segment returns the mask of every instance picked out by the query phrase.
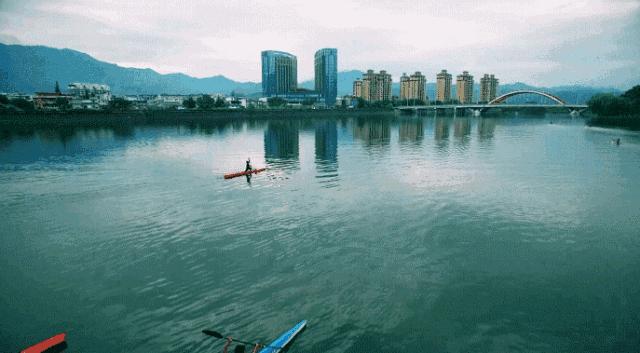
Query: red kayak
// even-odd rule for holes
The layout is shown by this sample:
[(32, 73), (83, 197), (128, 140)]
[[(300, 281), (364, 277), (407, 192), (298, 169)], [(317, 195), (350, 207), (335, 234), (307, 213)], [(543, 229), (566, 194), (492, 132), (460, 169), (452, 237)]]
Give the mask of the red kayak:
[(224, 175), (224, 179), (229, 179), (245, 175), (253, 174), (261, 172), (267, 169), (265, 168), (260, 168), (258, 169), (254, 169), (250, 171), (239, 172), (235, 173), (226, 174)]
[(41, 342), (27, 348), (21, 351), (21, 353), (41, 353), (53, 348), (59, 345), (65, 345), (66, 348), (65, 338), (66, 334), (65, 333), (61, 333), (45, 340)]

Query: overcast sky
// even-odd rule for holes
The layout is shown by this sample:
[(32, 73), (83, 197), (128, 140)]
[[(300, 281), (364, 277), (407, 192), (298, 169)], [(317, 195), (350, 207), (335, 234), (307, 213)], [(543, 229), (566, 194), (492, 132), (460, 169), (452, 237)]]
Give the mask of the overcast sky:
[(64, 0), (49, 1), (27, 0), (0, 0), (0, 42), (70, 48), (85, 52), (98, 59), (129, 67), (151, 68), (162, 73), (181, 72), (200, 78), (220, 74), (240, 81), (260, 81), (260, 50), (271, 49), (287, 51), (298, 56), (299, 81), (313, 78), (313, 53), (321, 47), (337, 47), (339, 70), (385, 69), (394, 75), (395, 81), (402, 72), (422, 71), (432, 83), (438, 70), (447, 69), (455, 75), (466, 69), (477, 77), (485, 73), (494, 73), (504, 83), (520, 81), (543, 86), (581, 84), (627, 88), (640, 83), (640, 0), (378, 0), (290, 0), (234, 1), (198, 0), (194, 1)]

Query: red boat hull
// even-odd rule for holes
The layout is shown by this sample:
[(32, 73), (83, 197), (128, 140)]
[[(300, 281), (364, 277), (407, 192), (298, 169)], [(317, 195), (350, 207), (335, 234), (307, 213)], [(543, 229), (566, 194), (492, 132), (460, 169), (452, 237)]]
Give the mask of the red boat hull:
[(66, 333), (61, 333), (45, 340), (41, 342), (27, 348), (21, 351), (21, 353), (41, 353), (65, 342)]
[(226, 174), (224, 175), (224, 179), (229, 179), (245, 175), (253, 174), (261, 172), (267, 169), (265, 168), (260, 168), (258, 169), (254, 169), (250, 171), (239, 172), (235, 173)]

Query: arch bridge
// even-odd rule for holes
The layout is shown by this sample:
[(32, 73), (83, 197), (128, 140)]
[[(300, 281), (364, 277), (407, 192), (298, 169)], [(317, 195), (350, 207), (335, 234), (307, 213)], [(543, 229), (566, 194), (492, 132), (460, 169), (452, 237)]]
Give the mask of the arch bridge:
[[(437, 105), (415, 106), (401, 106), (394, 108), (402, 112), (415, 112), (432, 110), (436, 111), (443, 110), (452, 110), (455, 117), (456, 111), (460, 111), (469, 110), (473, 111), (474, 115), (479, 116), (481, 113), (490, 109), (500, 108), (521, 109), (533, 107), (549, 109), (560, 108), (566, 108), (573, 115), (577, 115), (588, 108), (587, 105), (569, 104), (562, 99), (552, 94), (535, 90), (516, 90), (502, 95), (484, 104), (451, 104)], [(509, 104), (504, 102), (509, 98), (519, 95), (524, 95), (531, 94), (542, 96), (552, 100), (555, 104)]]
[(502, 95), (498, 97), (487, 103), (487, 105), (501, 104), (507, 99), (514, 96), (526, 94), (533, 94), (545, 97), (556, 102), (561, 105), (566, 105), (566, 102), (560, 98), (554, 95), (540, 91), (532, 90), (517, 90)]

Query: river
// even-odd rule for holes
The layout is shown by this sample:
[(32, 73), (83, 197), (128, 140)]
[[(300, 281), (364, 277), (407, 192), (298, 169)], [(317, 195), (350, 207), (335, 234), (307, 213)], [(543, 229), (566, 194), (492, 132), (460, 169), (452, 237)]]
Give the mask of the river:
[[(188, 123), (78, 126), (0, 125), (0, 352), (14, 352), (59, 332), (67, 332), (68, 352), (220, 352), (221, 343), (202, 334), (201, 329), (211, 329), (246, 340), (269, 341), (302, 319), (308, 320), (308, 327), (289, 352), (637, 352), (640, 341), (640, 133), (587, 127), (582, 119), (559, 115), (521, 116), (466, 118), (361, 115), (336, 118), (238, 119)], [(224, 173), (242, 170), (248, 156), (254, 166), (269, 169), (250, 178), (222, 179)], [(610, 142), (621, 137), (621, 145)]]

